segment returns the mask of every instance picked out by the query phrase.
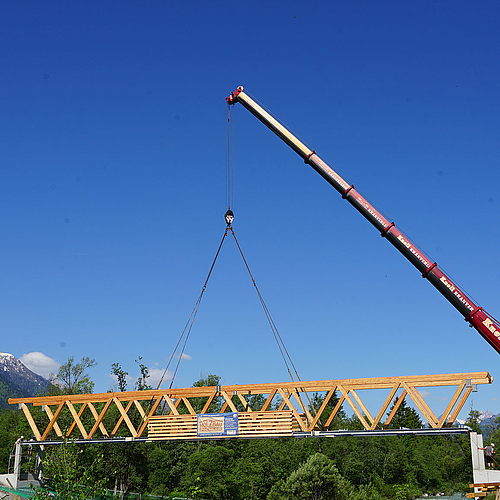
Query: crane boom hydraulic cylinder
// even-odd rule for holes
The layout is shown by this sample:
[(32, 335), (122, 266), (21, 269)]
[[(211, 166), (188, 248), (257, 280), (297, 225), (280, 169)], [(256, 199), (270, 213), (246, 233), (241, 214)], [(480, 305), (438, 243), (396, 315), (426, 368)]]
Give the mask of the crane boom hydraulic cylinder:
[(284, 126), (254, 101), (241, 86), (226, 99), (229, 104), (240, 103), (303, 158), (304, 162), (308, 164), (330, 184), (380, 232), (381, 236), (385, 238), (415, 266), (421, 273), (464, 317), (496, 351), (500, 353), (500, 324), (477, 305), (439, 268), (435, 262), (431, 262), (397, 227), (374, 208), (353, 186), (348, 183), (312, 150), (303, 143)]

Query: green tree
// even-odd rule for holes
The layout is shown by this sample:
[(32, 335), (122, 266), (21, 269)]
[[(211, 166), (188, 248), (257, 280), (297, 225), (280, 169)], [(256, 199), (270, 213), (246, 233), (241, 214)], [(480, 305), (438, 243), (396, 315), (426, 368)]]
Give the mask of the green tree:
[(7, 473), (7, 469), (11, 452), (14, 444), (17, 439), (22, 436), (27, 437), (32, 435), (32, 432), (28, 423), (22, 411), (17, 409), (15, 410), (4, 410), (0, 412), (0, 473)]
[(200, 379), (193, 383), (192, 387), (198, 387), (215, 386), (219, 386), (221, 377), (217, 375), (213, 374), (209, 374), (205, 377), (201, 377)]
[[(103, 479), (96, 479), (95, 474), (96, 469), (102, 458), (101, 454), (88, 466), (83, 465), (80, 456), (81, 450), (73, 443), (64, 442), (61, 446), (53, 447), (50, 449), (44, 460), (44, 475), (49, 481), (50, 489), (54, 491), (57, 499), (64, 500), (83, 500), (100, 498), (104, 496)], [(51, 491), (41, 487), (35, 488), (34, 500), (53, 500), (54, 497)]]
[(398, 484), (393, 486), (396, 494), (396, 500), (405, 500), (409, 498), (410, 490), (410, 488), (408, 484), (402, 484), (400, 485)]
[[(205, 377), (200, 379), (193, 384), (193, 387), (216, 387), (220, 385), (220, 376), (212, 374), (210, 374)], [(196, 413), (201, 413), (204, 407), (208, 400), (208, 397), (191, 398), (190, 401), (193, 408)], [(214, 413), (220, 410), (221, 402), (221, 398), (218, 396), (212, 399), (212, 401), (208, 409), (205, 413)]]
[(104, 447), (104, 460), (99, 464), (99, 468), (96, 472), (97, 476), (105, 479), (106, 487), (119, 492), (122, 499), (128, 491), (144, 492), (146, 488), (148, 472), (147, 465), (147, 448), (145, 443), (134, 443), (124, 443), (102, 444), (97, 446)]
[(114, 363), (110, 366), (112, 367), (112, 371), (111, 373), (117, 377), (118, 388), (120, 392), (125, 392), (127, 387), (127, 384), (126, 377), (128, 374), (128, 372), (124, 371), (119, 363)]
[[(403, 399), (389, 425), (389, 428), (394, 429), (404, 428), (415, 429), (422, 428), (422, 421), (417, 411), (406, 404), (406, 399)], [(387, 415), (391, 413), (397, 403), (402, 396), (399, 398), (395, 398), (393, 403)]]
[[(327, 422), (339, 400), (339, 399), (336, 391), (329, 400), (320, 418), (319, 424), (323, 429)], [(333, 419), (329, 426), (330, 429), (337, 429), (343, 427), (347, 421), (347, 416), (343, 408), (340, 408)], [(319, 410), (327, 395), (315, 392), (311, 399), (311, 403), (309, 408), (313, 415)]]
[(381, 496), (383, 495), (378, 491), (376, 487), (370, 483), (371, 484), (365, 485), (360, 485), (359, 490), (353, 492), (349, 498), (349, 500), (384, 500), (388, 497)]
[(199, 444), (194, 442), (171, 441), (148, 444), (147, 465), (149, 471), (147, 488), (151, 494), (159, 496), (169, 496), (174, 490), (178, 488), (181, 481), (187, 470), (187, 463), (190, 456), (199, 448)]
[(295, 499), (314, 500), (333, 500), (340, 499), (344, 500), (349, 498), (353, 491), (350, 482), (343, 478), (331, 460), (322, 453), (316, 453), (310, 457), (306, 462), (290, 475), (286, 481), (276, 484), (271, 490), (268, 496), (268, 500)]
[(181, 484), (184, 492), (197, 498), (220, 500), (231, 499), (235, 497), (235, 485), (233, 481), (231, 472), (234, 461), (234, 451), (224, 446), (214, 445), (210, 445), (193, 453), (188, 460), (186, 473)]
[(50, 380), (53, 385), (58, 387), (63, 394), (88, 394), (93, 392), (94, 384), (86, 372), (87, 369), (97, 366), (95, 359), (91, 359), (88, 357), (82, 357), (79, 363), (75, 363), (73, 355), (59, 368), (57, 375), (51, 374), (49, 376)]
[(500, 444), (500, 416), (499, 416), (495, 418), (493, 425), (493, 429), (491, 437), (492, 442)]
[(481, 418), (480, 420), (481, 415), (479, 411), (473, 409), (472, 405), (467, 419), (466, 420), (465, 424), (471, 428), (473, 432), (475, 432), (479, 434), (482, 434), (482, 430), (479, 424), (481, 420)]
[(142, 364), (142, 358), (140, 355), (138, 359), (134, 361), (139, 365), (140, 371), (140, 375), (137, 380), (135, 387), (137, 391), (148, 390), (152, 389), (152, 386), (147, 383), (147, 379), (150, 377), (149, 370), (146, 365)]

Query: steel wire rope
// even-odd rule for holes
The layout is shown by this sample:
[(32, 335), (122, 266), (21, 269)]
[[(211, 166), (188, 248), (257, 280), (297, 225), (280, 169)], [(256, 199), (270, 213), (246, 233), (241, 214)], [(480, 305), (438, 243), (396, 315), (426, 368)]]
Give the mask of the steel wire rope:
[[(234, 185), (234, 139), (235, 133), (234, 107), (227, 103), (226, 148), (226, 204), (229, 211), (233, 203)], [(286, 359), (287, 356), (299, 381), (301, 380), (286, 347), (280, 335), (258, 288), (243, 253), (230, 222), (228, 221), (226, 231), (230, 229), (235, 240), (237, 246), (250, 277), (255, 288), (264, 311), (267, 318), (288, 372), (292, 381), (294, 381), (293, 375)]]
[[(231, 209), (234, 199), (234, 150), (235, 132), (234, 107), (227, 103), (226, 149), (226, 202), (228, 210), (226, 214), (230, 212), (233, 216)], [(226, 218), (227, 228), (231, 230), (237, 246), (255, 288), (274, 337), (290, 377), (293, 382), (294, 378), (286, 359), (287, 357), (296, 375), (298, 381), (302, 381), (283, 340), (274, 322), (254, 279), (235, 234), (230, 221)], [(317, 411), (306, 391), (304, 391), (315, 415)], [(300, 395), (297, 390), (297, 396), (300, 401)]]
[(166, 368), (165, 369), (158, 385), (157, 390), (159, 389), (164, 377), (167, 372), (170, 365), (187, 330), (187, 334), (173, 375), (170, 384), (169, 389), (171, 389), (186, 345), (200, 304), (204, 293), (218, 257), (224, 241), (227, 235), (227, 229), (226, 229), (218, 248), (199, 296), (189, 318), (177, 343), (173, 351)]
[[(292, 381), (294, 381), (293, 374), (292, 374), (286, 358), (287, 358), (294, 371), (298, 381), (301, 382), (301, 379), (291, 357), (281, 336), (274, 322), (252, 274), (235, 234), (234, 230), (232, 226), (228, 226), (233, 236), (238, 249), (248, 272), (256, 291), (270, 326), (288, 372)], [(316, 415), (317, 410), (314, 406), (307, 392), (302, 389), (308, 400), (311, 408)], [(299, 391), (296, 388), (296, 394), (302, 407), (303, 404), (301, 400)]]
[(228, 102), (227, 106), (226, 129), (226, 189), (225, 208), (229, 210), (233, 206), (234, 192), (234, 120), (234, 106), (230, 106)]
[[(227, 235), (227, 227), (223, 236), (216, 253), (204, 284), (189, 318), (184, 328), (170, 357), (167, 365), (161, 377), (156, 389), (159, 390), (165, 376), (183, 338), (185, 336), (184, 343), (173, 375), (169, 387), (171, 389), (181, 361), (188, 339), (204, 293), (205, 291), (210, 277), (221, 249), (223, 243)], [(153, 395), (148, 405), (142, 421), (144, 423), (148, 416), (154, 397)], [(166, 403), (164, 402), (160, 413), (162, 413)], [(187, 329), (187, 334), (185, 337), (186, 331)]]
[[(234, 109), (227, 103), (226, 122), (226, 175), (225, 204), (228, 210), (231, 208), (233, 196), (234, 155)], [(224, 234), (217, 251), (202, 289), (189, 318), (171, 356), (158, 385), (157, 389), (159, 389), (164, 377), (165, 376), (186, 331), (188, 330), (179, 359), (176, 366), (169, 388), (171, 388), (177, 372), (189, 336), (200, 304), (211, 274), (225, 238), (227, 235), (227, 227)]]
[(298, 379), (300, 379), (286, 347), (277, 329), (258, 287), (249, 267), (235, 234), (234, 229), (230, 227), (231, 232), (233, 236), (238, 249), (254, 286), (264, 311), (270, 326), (288, 372), (293, 382), (294, 380), (293, 375), (288, 364), (287, 357), (296, 374)]
[[(302, 381), (285, 344), (277, 328), (250, 270), (249, 266), (240, 246), (230, 221), (226, 218), (227, 225), (206, 279), (199, 296), (188, 320), (174, 349), (157, 387), (159, 389), (181, 343), (184, 337), (184, 341), (169, 387), (171, 389), (180, 365), (194, 322), (200, 304), (223, 243), (230, 229), (238, 249), (257, 293), (270, 327), (287, 370), (292, 381), (295, 381), (290, 366), (292, 367), (298, 381)], [(233, 204), (234, 192), (234, 106), (227, 105), (226, 125), (226, 194), (225, 201), (229, 213)], [(314, 413), (317, 412), (307, 392), (302, 389), (305, 394)], [(301, 405), (303, 407), (299, 392), (296, 388), (296, 394)], [(148, 410), (153, 400), (152, 397)]]

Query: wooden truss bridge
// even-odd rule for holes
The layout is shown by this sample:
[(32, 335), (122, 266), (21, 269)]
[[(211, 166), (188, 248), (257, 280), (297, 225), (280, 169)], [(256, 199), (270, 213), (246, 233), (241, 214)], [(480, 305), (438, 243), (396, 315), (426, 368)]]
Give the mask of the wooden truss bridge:
[[(178, 388), (128, 392), (48, 396), (9, 399), (9, 404), (17, 404), (22, 408), (37, 441), (42, 442), (64, 439), (92, 440), (125, 437), (129, 440), (190, 440), (216, 438), (289, 437), (302, 433), (323, 434), (337, 428), (335, 418), (342, 408), (349, 409), (357, 416), (361, 430), (379, 432), (388, 428), (403, 400), (413, 404), (431, 429), (446, 429), (452, 426), (470, 394), (480, 384), (490, 384), (494, 380), (488, 372), (469, 373), (296, 382)], [(438, 418), (422, 395), (424, 388), (451, 387), (452, 396), (443, 414)], [(384, 403), (374, 412), (370, 411), (361, 398), (374, 389)]]

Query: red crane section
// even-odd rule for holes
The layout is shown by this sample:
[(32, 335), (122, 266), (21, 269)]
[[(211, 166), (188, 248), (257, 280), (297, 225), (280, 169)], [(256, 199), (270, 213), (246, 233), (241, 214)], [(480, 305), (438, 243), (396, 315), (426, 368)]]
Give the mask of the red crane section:
[(416, 267), (427, 280), (463, 315), (465, 320), (480, 333), (480, 335), (500, 354), (500, 323), (487, 313), (469, 297), (438, 267), (436, 263), (429, 260), (398, 228), (375, 209), (353, 186), (348, 183), (312, 150), (311, 150), (283, 125), (260, 106), (240, 87), (226, 99), (229, 104), (240, 103), (303, 158), (304, 162), (308, 164), (341, 194), (342, 198), (346, 200), (380, 232), (381, 236), (385, 238)]

